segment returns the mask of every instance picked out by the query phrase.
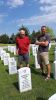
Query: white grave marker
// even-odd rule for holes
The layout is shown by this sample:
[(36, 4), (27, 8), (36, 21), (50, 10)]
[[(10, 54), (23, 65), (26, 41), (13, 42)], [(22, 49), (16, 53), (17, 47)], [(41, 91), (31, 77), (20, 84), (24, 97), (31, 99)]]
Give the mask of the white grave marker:
[(51, 43), (49, 43), (49, 51), (51, 47)]
[(32, 51), (34, 57), (36, 51), (35, 48), (35, 44), (32, 44)]
[(11, 51), (11, 46), (8, 46), (8, 51), (12, 52)]
[(55, 46), (55, 50), (56, 52), (56, 48)]
[(49, 98), (48, 100), (56, 100), (56, 93), (50, 97)]
[(5, 50), (1, 50), (1, 60), (4, 60), (4, 56), (6, 53), (6, 51)]
[(3, 49), (0, 47), (0, 56), (1, 58), (1, 53)]
[(38, 63), (37, 54), (35, 54), (35, 68), (38, 69), (40, 68), (40, 65)]
[(4, 56), (4, 65), (8, 65), (9, 60), (10, 56), (9, 52), (8, 54), (7, 52)]
[(55, 61), (56, 59), (56, 50), (55, 52)]
[(54, 71), (53, 69), (54, 79), (56, 79), (56, 61), (54, 61), (54, 69), (53, 67)]
[(10, 51), (10, 46), (8, 46), (8, 51)]
[(32, 52), (34, 57), (37, 52), (38, 50), (38, 45), (32, 44)]
[(14, 55), (16, 55), (16, 46), (14, 46)]
[(32, 89), (31, 78), (31, 73), (30, 68), (26, 67), (22, 67), (24, 68), (20, 68), (18, 71), (18, 80), (20, 92), (24, 92)]
[(14, 57), (10, 57), (12, 58), (9, 58), (9, 66), (8, 64), (9, 70), (9, 74), (13, 74), (17, 73), (17, 65), (16, 61)]

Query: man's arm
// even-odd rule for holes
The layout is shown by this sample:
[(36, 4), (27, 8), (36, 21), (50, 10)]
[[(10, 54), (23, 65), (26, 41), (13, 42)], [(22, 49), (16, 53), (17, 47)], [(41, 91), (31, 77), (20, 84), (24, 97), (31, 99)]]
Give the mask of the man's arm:
[(18, 49), (16, 47), (16, 53), (18, 56)]
[(49, 42), (47, 40), (43, 42), (42, 40), (42, 42), (36, 41), (35, 44), (38, 45), (44, 46), (48, 46)]
[(16, 45), (16, 52), (17, 56), (18, 54), (19, 49), (17, 43)]
[(17, 40), (18, 41), (16, 37), (16, 53), (18, 56), (18, 45), (17, 42), (18, 44)]

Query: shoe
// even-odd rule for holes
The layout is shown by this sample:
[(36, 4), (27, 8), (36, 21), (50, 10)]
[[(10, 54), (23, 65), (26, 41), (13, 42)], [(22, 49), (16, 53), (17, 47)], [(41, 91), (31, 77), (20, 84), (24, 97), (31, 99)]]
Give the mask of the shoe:
[(44, 79), (47, 80), (51, 79), (50, 78), (50, 76), (48, 76)]

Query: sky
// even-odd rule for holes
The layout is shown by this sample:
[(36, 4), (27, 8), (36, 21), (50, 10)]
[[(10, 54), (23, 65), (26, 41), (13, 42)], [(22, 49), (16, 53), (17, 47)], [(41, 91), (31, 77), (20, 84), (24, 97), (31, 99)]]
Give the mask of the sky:
[(4, 34), (5, 33), (9, 35), (11, 35), (13, 33), (17, 34), (15, 33), (17, 33), (19, 28), (23, 25), (28, 28), (31, 33), (34, 29), (36, 31), (40, 30), (42, 25), (45, 25), (53, 29), (55, 34), (56, 34), (55, 31), (56, 33), (56, 0), (0, 0), (0, 34)]

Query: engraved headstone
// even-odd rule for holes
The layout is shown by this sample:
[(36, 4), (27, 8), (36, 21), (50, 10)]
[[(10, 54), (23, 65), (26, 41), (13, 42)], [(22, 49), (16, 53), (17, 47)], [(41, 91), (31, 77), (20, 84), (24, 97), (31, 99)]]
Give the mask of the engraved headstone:
[(18, 80), (20, 92), (24, 92), (32, 89), (31, 78), (31, 73), (30, 68), (26, 67), (22, 67), (24, 68), (20, 68), (18, 71)]
[(8, 64), (9, 70), (9, 74), (13, 74), (17, 73), (17, 63), (14, 57), (10, 57), (12, 58), (9, 58), (9, 66)]

